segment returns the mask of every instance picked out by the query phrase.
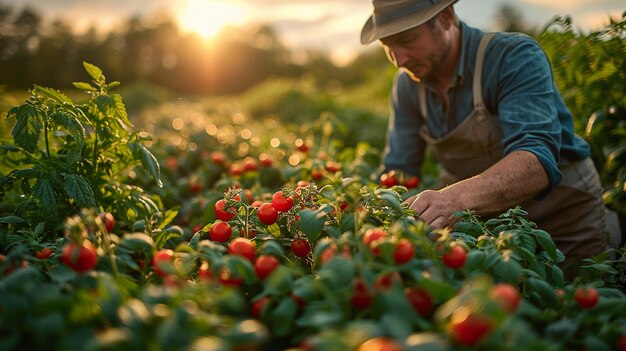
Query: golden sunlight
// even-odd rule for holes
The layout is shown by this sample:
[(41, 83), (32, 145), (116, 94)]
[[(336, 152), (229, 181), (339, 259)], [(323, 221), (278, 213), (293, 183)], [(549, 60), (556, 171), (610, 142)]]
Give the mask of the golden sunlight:
[(181, 4), (182, 6), (178, 15), (178, 20), (180, 27), (183, 31), (196, 33), (202, 37), (207, 39), (212, 38), (220, 32), (226, 25), (241, 25), (246, 19), (245, 9), (239, 3), (234, 1), (206, 0), (187, 0)]

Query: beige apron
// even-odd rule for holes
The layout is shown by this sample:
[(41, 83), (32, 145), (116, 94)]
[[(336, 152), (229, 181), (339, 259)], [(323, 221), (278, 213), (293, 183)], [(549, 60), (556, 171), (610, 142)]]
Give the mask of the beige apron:
[[(550, 233), (558, 247), (566, 256), (565, 265), (574, 264), (582, 259), (604, 251), (607, 244), (607, 229), (605, 207), (601, 197), (602, 189), (598, 174), (591, 159), (587, 158), (583, 160), (559, 165), (563, 178), (560, 184), (541, 201), (531, 200), (520, 205), (528, 214), (528, 219), (536, 223), (538, 227)], [(492, 116), (484, 105), (482, 97), (482, 69), (485, 49), (495, 33), (486, 33), (478, 46), (473, 84), (473, 95), (474, 109), (462, 123), (441, 138), (432, 138), (425, 122), (419, 134), (427, 143), (445, 170), (440, 177), (438, 187), (442, 187), (479, 174), (503, 158), (503, 134), (497, 116)], [(420, 105), (422, 117), (426, 122), (427, 116), (425, 87), (421, 86), (419, 92)], [(566, 274), (570, 279), (575, 273), (575, 269), (566, 270)]]

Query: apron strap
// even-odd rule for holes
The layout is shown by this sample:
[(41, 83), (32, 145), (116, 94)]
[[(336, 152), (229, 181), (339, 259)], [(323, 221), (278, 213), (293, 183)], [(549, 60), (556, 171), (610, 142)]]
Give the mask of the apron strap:
[(481, 39), (477, 50), (476, 59), (475, 72), (473, 82), (473, 92), (474, 108), (479, 108), (483, 107), (482, 84), (482, 71), (484, 60), (485, 52), (488, 45), (490, 41), (497, 33), (485, 33)]

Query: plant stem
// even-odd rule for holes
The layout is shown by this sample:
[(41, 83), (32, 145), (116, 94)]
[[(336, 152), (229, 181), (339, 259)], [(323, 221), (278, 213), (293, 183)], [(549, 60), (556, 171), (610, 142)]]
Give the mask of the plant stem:
[(48, 125), (47, 121), (44, 120), (44, 136), (46, 151), (46, 156), (49, 161), (51, 157), (49, 145), (48, 130)]

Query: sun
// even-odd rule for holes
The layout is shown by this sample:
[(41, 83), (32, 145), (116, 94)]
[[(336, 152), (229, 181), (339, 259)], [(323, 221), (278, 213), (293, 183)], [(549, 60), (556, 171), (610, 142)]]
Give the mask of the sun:
[(235, 1), (229, 0), (220, 1), (218, 0), (187, 0), (184, 4), (178, 16), (178, 21), (181, 29), (186, 32), (193, 32), (204, 38), (208, 39), (212, 38), (216, 35), (227, 25), (241, 25), (246, 19), (245, 9)]

